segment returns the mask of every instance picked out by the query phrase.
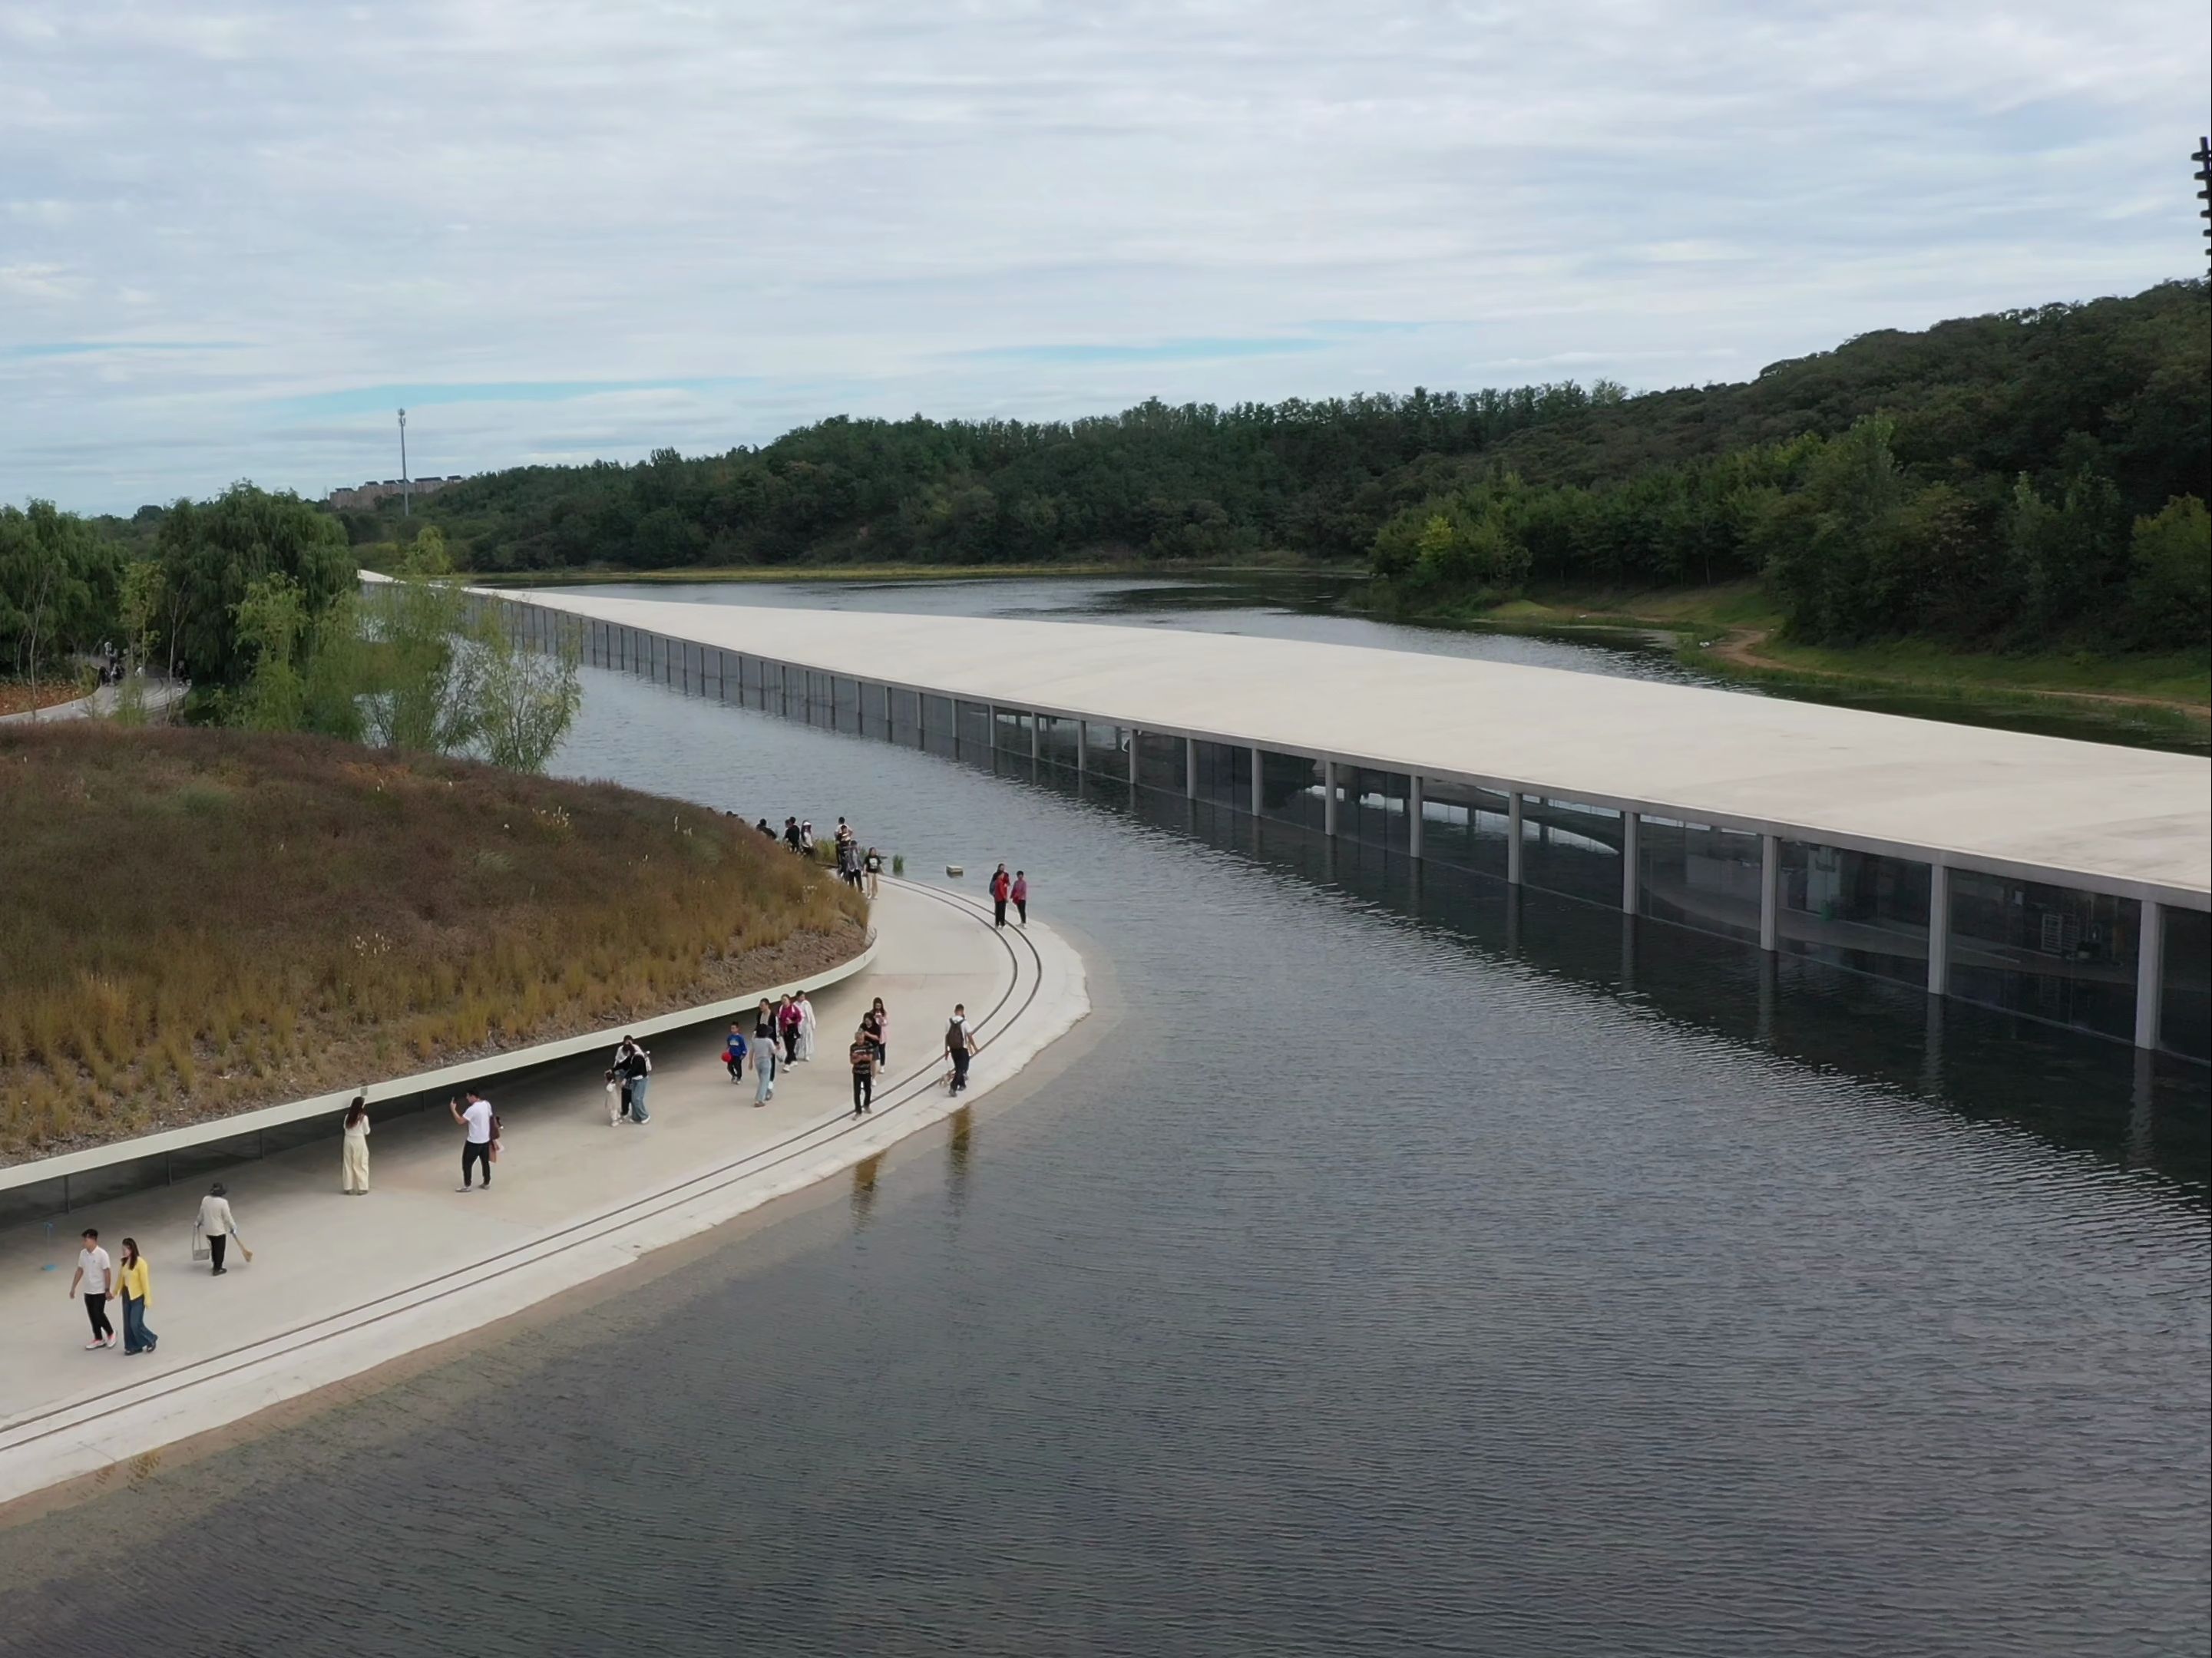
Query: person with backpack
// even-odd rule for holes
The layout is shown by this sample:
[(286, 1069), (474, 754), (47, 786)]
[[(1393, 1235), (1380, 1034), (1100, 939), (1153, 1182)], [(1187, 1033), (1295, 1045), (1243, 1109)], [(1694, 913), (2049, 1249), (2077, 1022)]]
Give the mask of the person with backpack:
[(1005, 865), (1000, 863), (991, 878), (988, 889), (994, 905), (994, 926), (1002, 930), (1006, 924), (1006, 909), (1012, 883)]
[(956, 1096), (963, 1091), (968, 1084), (968, 1076), (974, 1043), (964, 1014), (964, 1003), (956, 1005), (945, 1033), (945, 1049), (951, 1065), (950, 1091)]

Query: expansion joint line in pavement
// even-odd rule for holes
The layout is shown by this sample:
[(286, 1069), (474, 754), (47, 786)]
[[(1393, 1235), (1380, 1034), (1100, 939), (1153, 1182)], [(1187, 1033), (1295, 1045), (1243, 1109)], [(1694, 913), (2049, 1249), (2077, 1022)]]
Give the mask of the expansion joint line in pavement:
[[(612, 1230), (647, 1220), (848, 1138), (935, 1090), (939, 1055), (890, 1085), (890, 1098), (866, 1120), (846, 1114), (811, 1125), (736, 1160), (506, 1249), (492, 1256), (192, 1363), (178, 1372), (66, 1402), (0, 1424), (0, 1453), (70, 1430), (100, 1414), (156, 1401), (429, 1304), (603, 1238)], [(1018, 930), (992, 929), (1013, 968), (1012, 981), (979, 1022), (977, 1052), (982, 1052), (1034, 1003), (1041, 987), (1042, 960), (1035, 944)], [(895, 878), (890, 884), (988, 923), (988, 914), (978, 900)]]

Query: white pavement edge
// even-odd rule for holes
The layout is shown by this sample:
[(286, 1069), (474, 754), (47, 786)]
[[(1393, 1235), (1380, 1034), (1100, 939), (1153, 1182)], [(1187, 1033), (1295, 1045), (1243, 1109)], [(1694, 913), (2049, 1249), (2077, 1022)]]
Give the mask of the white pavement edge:
[[(957, 1100), (936, 1086), (922, 1087), (881, 1120), (854, 1129), (833, 1118), (842, 1132), (810, 1157), (755, 1176), (732, 1178), (653, 1209), (653, 1199), (701, 1184), (701, 1176), (682, 1179), (621, 1207), (651, 1209), (638, 1218), (580, 1226), (572, 1219), (548, 1228), (497, 1272), (457, 1287), (430, 1282), (332, 1316), (226, 1369), (134, 1402), (68, 1410), (66, 1426), (26, 1424), (24, 1437), (0, 1432), (0, 1520), (9, 1503), (216, 1429), (485, 1326), (837, 1174), (951, 1116), (1014, 1076), (1087, 1015), (1091, 1008), (1083, 959), (1056, 932), (1034, 922), (1022, 934), (1036, 950), (1035, 990), (999, 1028), (986, 1024), (967, 1091)], [(960, 896), (930, 890), (955, 901), (988, 926), (984, 907)]]

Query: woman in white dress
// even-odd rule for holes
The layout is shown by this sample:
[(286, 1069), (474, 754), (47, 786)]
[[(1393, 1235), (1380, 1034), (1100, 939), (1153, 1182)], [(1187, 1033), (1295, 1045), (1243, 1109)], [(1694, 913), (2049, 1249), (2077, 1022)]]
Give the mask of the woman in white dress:
[(816, 1016), (810, 1000), (803, 991), (798, 994), (797, 1005), (799, 1015), (799, 1034), (796, 1047), (796, 1058), (800, 1061), (810, 1061), (813, 1056), (817, 1028)]
[(350, 1104), (343, 1120), (342, 1167), (342, 1190), (348, 1194), (366, 1194), (368, 1189), (369, 1169), (368, 1138), (371, 1129), (364, 1096), (356, 1096)]

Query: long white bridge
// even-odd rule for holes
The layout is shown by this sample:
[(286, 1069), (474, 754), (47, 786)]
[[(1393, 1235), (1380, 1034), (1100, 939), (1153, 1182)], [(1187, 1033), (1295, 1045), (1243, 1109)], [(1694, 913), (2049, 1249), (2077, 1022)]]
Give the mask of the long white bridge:
[(646, 674), (708, 696), (941, 753), (999, 751), (1372, 841), (1403, 852), (1911, 983), (1948, 995), (2203, 1058), (2212, 902), (2212, 761), (1723, 691), (1339, 644), (1117, 626), (775, 608), (506, 591), (519, 628), (544, 644), (568, 639), (591, 664)]

